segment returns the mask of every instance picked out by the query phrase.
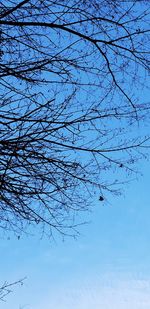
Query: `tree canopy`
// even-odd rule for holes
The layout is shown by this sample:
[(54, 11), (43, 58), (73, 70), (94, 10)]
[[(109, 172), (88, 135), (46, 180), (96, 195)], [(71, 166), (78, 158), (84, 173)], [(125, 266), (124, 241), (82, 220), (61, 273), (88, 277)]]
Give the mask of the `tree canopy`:
[(149, 103), (145, 94), (149, 72), (149, 7), (147, 2), (140, 1), (80, 0), (52, 0), (31, 0), (17, 1), (8, 0), (1, 2), (0, 35), (1, 48), (0, 81), (1, 87), (0, 100), (0, 226), (5, 230), (11, 229), (17, 234), (24, 230), (28, 224), (38, 224), (50, 234), (55, 230), (63, 234), (67, 234), (69, 229), (76, 230), (76, 223), (75, 216), (80, 212), (88, 209), (94, 193), (101, 202), (107, 200), (110, 192), (117, 195), (120, 183), (124, 181), (123, 175), (134, 172), (136, 160), (145, 155), (145, 151), (149, 146), (149, 137), (143, 129), (137, 130), (149, 114)]

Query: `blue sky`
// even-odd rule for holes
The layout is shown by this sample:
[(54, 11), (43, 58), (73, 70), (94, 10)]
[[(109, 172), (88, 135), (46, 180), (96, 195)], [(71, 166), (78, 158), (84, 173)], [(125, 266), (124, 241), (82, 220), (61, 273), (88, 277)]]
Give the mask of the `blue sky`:
[(5, 280), (12, 282), (25, 277), (24, 285), (15, 287), (12, 293), (7, 296), (6, 302), (2, 303), (2, 309), (117, 309), (150, 309), (150, 303), (150, 209), (149, 162), (140, 161), (139, 168), (143, 174), (143, 176), (125, 186), (123, 195), (119, 197), (111, 197), (108, 204), (104, 205), (97, 200), (92, 212), (86, 218), (91, 223), (80, 227), (80, 236), (75, 240), (71, 238), (66, 238), (64, 242), (59, 238), (54, 240), (45, 238), (41, 239), (41, 235), (35, 232), (35, 236), (22, 236), (19, 240), (12, 235), (3, 236), (1, 233), (0, 246), (0, 253), (1, 257), (0, 270), (0, 281), (1, 285)]
[(8, 296), (6, 302), (1, 305), (5, 309), (54, 309), (100, 309), (111, 309), (115, 308), (122, 309), (143, 309), (150, 308), (150, 232), (149, 219), (150, 215), (149, 202), (149, 162), (142, 162), (140, 168), (144, 175), (139, 180), (131, 183), (125, 187), (124, 195), (118, 198), (112, 198), (109, 205), (104, 206), (97, 202), (93, 211), (89, 216), (91, 223), (80, 228), (81, 234), (77, 240), (67, 239), (63, 242), (59, 239), (56, 241), (45, 239), (40, 240), (40, 235), (30, 236), (32, 237), (25, 236), (18, 240), (11, 236), (10, 240), (2, 237), (0, 244), (1, 261), (0, 270), (1, 276), (0, 281), (13, 281), (25, 277), (27, 277), (22, 287), (19, 286), (15, 288), (13, 293)]

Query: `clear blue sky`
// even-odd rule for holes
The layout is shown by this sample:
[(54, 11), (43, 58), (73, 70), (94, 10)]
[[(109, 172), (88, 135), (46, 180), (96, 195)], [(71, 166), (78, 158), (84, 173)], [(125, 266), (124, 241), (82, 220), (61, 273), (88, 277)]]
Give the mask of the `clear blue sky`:
[(39, 234), (32, 237), (24, 237), (19, 240), (12, 238), (8, 240), (2, 238), (0, 244), (1, 263), (0, 266), (0, 281), (14, 281), (27, 275), (24, 286), (15, 288), (13, 293), (7, 297), (6, 303), (2, 303), (1, 307), (5, 309), (94, 309), (150, 309), (150, 223), (149, 225), (150, 211), (149, 162), (143, 162), (140, 167), (144, 175), (137, 181), (131, 183), (126, 187), (124, 196), (117, 198), (112, 198), (110, 205), (103, 206), (98, 202), (93, 212), (90, 216), (92, 222), (86, 226), (83, 226), (78, 240), (68, 239), (64, 242), (60, 240), (50, 242), (46, 239), (40, 240)]
[(22, 236), (19, 240), (13, 236), (8, 239), (2, 235), (0, 241), (0, 254), (1, 258), (0, 269), (0, 285), (6, 280), (12, 282), (27, 276), (23, 286), (17, 286), (12, 293), (8, 295), (5, 302), (0, 304), (0, 308), (7, 309), (150, 309), (150, 186), (149, 182), (150, 174), (150, 166), (149, 162), (140, 161), (139, 168), (143, 173), (143, 177), (139, 177), (138, 181), (134, 181), (124, 187), (124, 194), (118, 198), (112, 197), (110, 203), (104, 206), (98, 201), (95, 202), (95, 207), (87, 219), (91, 221), (88, 225), (80, 227), (80, 235), (77, 240), (71, 239), (65, 239), (65, 243), (59, 239), (55, 241), (44, 238), (40, 240), (40, 235), (28, 236)]

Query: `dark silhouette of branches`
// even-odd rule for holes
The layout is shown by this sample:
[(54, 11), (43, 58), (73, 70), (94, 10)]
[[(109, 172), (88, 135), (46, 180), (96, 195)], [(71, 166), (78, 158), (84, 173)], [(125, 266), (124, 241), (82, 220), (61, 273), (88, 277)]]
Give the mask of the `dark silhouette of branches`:
[(40, 224), (43, 229), (47, 227), (50, 235), (55, 229), (63, 234), (68, 233), (68, 229), (76, 230), (75, 215), (80, 211), (88, 210), (94, 191), (98, 196), (99, 201), (105, 201), (109, 193), (118, 193), (118, 185), (122, 174), (135, 171), (134, 163), (145, 154), (145, 149), (149, 147), (149, 136), (142, 134), (142, 130), (138, 129), (149, 114), (149, 103), (143, 98), (143, 94), (149, 70), (149, 8), (146, 3), (113, 1), (86, 1), (82, 0), (60, 1), (38, 0), (8, 1), (1, 4), (0, 34), (1, 50), (0, 81), (1, 85), (0, 126), (0, 226), (6, 230), (11, 228), (15, 233), (24, 230), (26, 223)]
[(25, 279), (26, 278), (22, 279), (21, 279), (15, 282), (10, 283), (6, 282), (5, 281), (1, 287), (0, 285), (0, 301), (5, 301), (6, 296), (12, 292), (12, 288), (14, 288), (14, 287), (19, 285), (23, 285), (23, 283)]

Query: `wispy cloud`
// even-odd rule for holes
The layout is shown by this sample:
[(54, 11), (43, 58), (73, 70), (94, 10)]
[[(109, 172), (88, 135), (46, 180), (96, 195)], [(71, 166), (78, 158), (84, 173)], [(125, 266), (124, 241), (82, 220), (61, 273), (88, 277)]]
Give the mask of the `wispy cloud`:
[(107, 277), (97, 280), (92, 279), (85, 282), (79, 282), (75, 284), (69, 284), (64, 287), (60, 287), (58, 282), (58, 287), (56, 292), (56, 287), (49, 290), (49, 295), (47, 294), (45, 301), (41, 300), (41, 305), (37, 306), (36, 309), (75, 309), (150, 309), (150, 280), (135, 279), (129, 278), (115, 278), (108, 274)]

